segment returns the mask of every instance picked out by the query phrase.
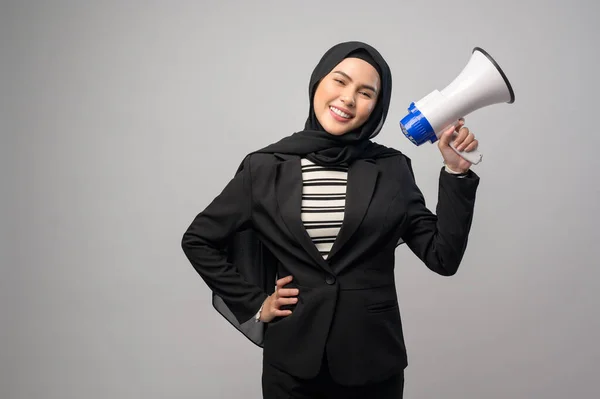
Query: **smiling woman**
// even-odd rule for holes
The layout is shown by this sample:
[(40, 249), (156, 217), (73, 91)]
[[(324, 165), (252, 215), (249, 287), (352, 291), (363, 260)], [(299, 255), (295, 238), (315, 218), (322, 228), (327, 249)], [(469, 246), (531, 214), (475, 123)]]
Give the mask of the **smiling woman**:
[[(311, 75), (309, 86), (310, 108), (304, 129), (245, 157), (235, 176), (209, 206), (196, 217), (184, 235), (181, 246), (194, 267), (212, 290), (214, 307), (251, 340), (264, 349), (262, 383), (264, 398), (401, 398), (407, 361), (394, 277), (394, 250), (403, 241), (433, 272), (449, 276), (456, 272), (466, 247), (479, 178), (471, 171), (457, 176), (444, 169), (440, 170), (440, 188), (443, 192), (437, 207), (439, 218), (428, 209), (414, 178), (410, 160), (399, 151), (370, 141), (381, 131), (387, 115), (392, 89), (391, 71), (379, 52), (365, 43), (347, 42), (334, 46), (324, 54)], [(459, 156), (449, 147), (447, 134), (440, 147), (449, 156)], [(463, 130), (462, 141), (471, 140)]]
[(333, 135), (342, 135), (364, 124), (371, 114), (377, 101), (377, 95), (379, 91), (380, 79), (378, 71), (371, 63), (353, 56), (345, 59), (336, 66), (333, 71), (323, 78), (315, 93), (314, 102), (314, 111), (319, 122), (323, 128)]

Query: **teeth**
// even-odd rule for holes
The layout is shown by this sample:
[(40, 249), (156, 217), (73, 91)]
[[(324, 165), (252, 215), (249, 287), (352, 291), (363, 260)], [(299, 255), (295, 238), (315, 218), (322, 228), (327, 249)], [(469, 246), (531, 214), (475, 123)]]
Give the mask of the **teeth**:
[(331, 110), (338, 115), (344, 118), (348, 119), (352, 116), (334, 107), (330, 107)]

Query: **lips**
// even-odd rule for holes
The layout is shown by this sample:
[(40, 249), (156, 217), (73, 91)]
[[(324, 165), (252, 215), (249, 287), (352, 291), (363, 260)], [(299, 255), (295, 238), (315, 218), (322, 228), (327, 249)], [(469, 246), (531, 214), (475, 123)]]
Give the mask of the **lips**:
[(332, 115), (336, 120), (345, 122), (346, 121), (350, 120), (355, 116), (348, 111), (348, 110), (334, 106), (330, 106), (329, 108)]

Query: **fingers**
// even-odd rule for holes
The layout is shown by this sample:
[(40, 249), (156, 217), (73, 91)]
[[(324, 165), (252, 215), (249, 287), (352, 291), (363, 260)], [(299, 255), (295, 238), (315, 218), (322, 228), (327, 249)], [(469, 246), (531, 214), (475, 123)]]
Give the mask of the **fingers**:
[(272, 303), (272, 311), (275, 316), (287, 316), (292, 314), (292, 310), (283, 308), (289, 305), (294, 305), (298, 302), (298, 298), (296, 297), (289, 298), (285, 297), (276, 297)]
[(475, 139), (475, 140), (465, 147), (464, 151), (466, 152), (470, 152), (476, 150), (478, 146), (478, 140)]
[(271, 304), (272, 308), (272, 312), (274, 316), (288, 316), (292, 314), (292, 310), (288, 309), (280, 309), (288, 305), (293, 305), (297, 304), (298, 300), (297, 295), (299, 295), (299, 290), (296, 288), (282, 288), (293, 280), (293, 276), (290, 275), (277, 280), (275, 293), (273, 295), (273, 300)]
[(448, 128), (444, 131), (442, 133), (440, 137), (439, 138), (440, 145), (445, 146), (449, 145), (450, 141), (452, 141), (454, 135), (458, 133), (465, 123), (465, 119), (460, 117), (456, 126), (453, 125)]
[(454, 147), (460, 152), (464, 151), (467, 152), (474, 151), (478, 146), (478, 142), (473, 134), (468, 127), (464, 126), (465, 122), (465, 118), (460, 118), (455, 126), (451, 126), (442, 133), (439, 138), (439, 147), (443, 148), (447, 146), (452, 142)]
[(475, 140), (474, 135), (467, 127), (462, 127), (459, 131), (457, 136), (455, 140), (454, 141), (455, 148), (459, 151), (463, 151), (468, 146)]
[(288, 284), (293, 280), (293, 277), (294, 276), (290, 275), (285, 277), (278, 280), (277, 279), (275, 292), (276, 296), (289, 296), (298, 295), (298, 289), (288, 288), (283, 288), (284, 286)]
[(276, 281), (276, 290), (283, 288), (283, 286), (287, 285), (288, 284), (293, 280), (293, 276), (292, 275), (288, 275), (288, 276), (282, 278)]
[(299, 290), (294, 288), (289, 288), (285, 289), (282, 289), (278, 290), (278, 296), (281, 297), (287, 297), (296, 296), (299, 294)]
[(468, 127), (464, 126), (459, 129), (455, 139), (454, 139), (453, 143), (455, 147), (458, 151), (468, 151), (466, 152), (472, 151), (477, 148), (478, 143), (474, 136), (473, 132), (470, 131)]
[(441, 136), (439, 138), (439, 144), (445, 146), (447, 146), (451, 140), (451, 139), (455, 132), (455, 127), (451, 126), (443, 132)]
[(292, 314), (292, 311), (290, 310), (282, 310), (276, 309), (273, 311), (273, 315), (277, 317), (278, 316), (288, 316)]
[(275, 304), (274, 305), (277, 309), (284, 305), (292, 305), (297, 303), (299, 298), (295, 297), (290, 297), (288, 298), (284, 297), (280, 297), (275, 300)]

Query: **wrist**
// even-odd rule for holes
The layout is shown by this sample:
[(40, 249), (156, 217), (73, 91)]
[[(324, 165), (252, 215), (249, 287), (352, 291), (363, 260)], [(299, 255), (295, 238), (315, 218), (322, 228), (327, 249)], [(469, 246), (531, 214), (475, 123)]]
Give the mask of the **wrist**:
[(468, 173), (469, 169), (463, 169), (453, 168), (449, 167), (446, 163), (445, 165), (444, 163), (445, 171), (451, 174), (459, 175), (463, 175)]
[(257, 322), (262, 321), (262, 319), (263, 309), (266, 302), (266, 298), (265, 300), (259, 309), (255, 316), (255, 321)]

